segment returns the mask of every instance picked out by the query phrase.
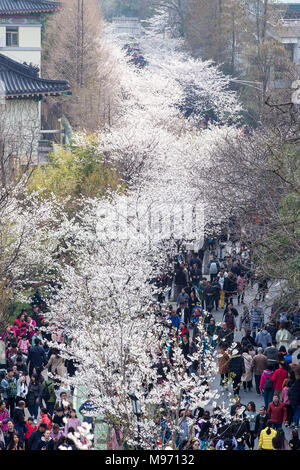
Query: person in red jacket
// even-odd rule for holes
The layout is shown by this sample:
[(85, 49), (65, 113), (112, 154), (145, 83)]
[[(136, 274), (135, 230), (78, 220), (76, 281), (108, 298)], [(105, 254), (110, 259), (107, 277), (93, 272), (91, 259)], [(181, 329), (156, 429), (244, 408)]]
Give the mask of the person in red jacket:
[(277, 395), (279, 398), (279, 400), (282, 400), (282, 394), (283, 384), (284, 380), (288, 378), (288, 373), (286, 369), (284, 369), (283, 364), (279, 362), (279, 368), (274, 371), (272, 375), (271, 379), (273, 386), (274, 391), (274, 395)]
[(27, 451), (27, 443), (29, 438), (33, 431), (34, 431), (38, 428), (35, 426), (34, 425), (34, 420), (32, 417), (28, 417), (25, 423), (26, 429), (24, 436), (25, 438), (25, 448)]
[(52, 420), (51, 420), (46, 408), (42, 408), (40, 411), (41, 416), (41, 420), (39, 424), (44, 423), (47, 425), (47, 429), (50, 430), (52, 429)]
[(276, 395), (273, 396), (273, 401), (269, 404), (267, 412), (269, 416), (272, 423), (272, 428), (277, 429), (282, 428), (282, 423), (286, 421), (287, 417), (287, 412), (284, 403), (279, 401), (279, 397)]

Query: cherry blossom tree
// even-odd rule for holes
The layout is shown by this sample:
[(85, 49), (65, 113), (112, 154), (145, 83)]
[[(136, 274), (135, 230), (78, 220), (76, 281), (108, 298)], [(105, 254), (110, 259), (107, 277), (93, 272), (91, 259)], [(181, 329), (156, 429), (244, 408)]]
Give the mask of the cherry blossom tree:
[[(199, 163), (198, 172), (212, 156), (215, 146), (230, 130), (226, 124), (227, 116), (238, 113), (239, 105), (235, 97), (227, 88), (228, 81), (210, 64), (188, 58), (180, 51), (180, 42), (175, 43), (171, 38), (155, 37), (161, 44), (160, 54), (156, 55), (158, 45), (149, 34), (141, 43), (150, 65), (141, 70), (128, 63), (118, 44), (112, 44), (111, 51), (118, 56), (122, 99), (118, 116), (113, 125), (99, 132), (99, 151), (116, 165), (127, 185), (126, 193), (113, 195), (104, 200), (82, 200), (82, 211), (76, 214), (76, 220), (64, 228), (65, 253), (73, 260), (61, 271), (62, 288), (53, 300), (49, 320), (52, 327), (62, 329), (69, 341), (59, 346), (63, 357), (74, 359), (78, 365), (76, 375), (63, 380), (77, 387), (82, 387), (92, 396), (101, 417), (113, 430), (120, 446), (155, 448), (162, 439), (162, 421), (169, 432), (169, 438), (177, 447), (183, 419), (190, 411), (214, 402), (219, 395), (210, 384), (216, 373), (216, 362), (201, 322), (195, 329), (195, 346), (191, 345), (189, 355), (183, 356), (181, 342), (175, 340), (165, 318), (157, 315), (151, 307), (156, 295), (160, 292), (155, 282), (159, 274), (168, 267), (177, 239), (196, 240), (203, 234), (203, 201), (199, 191), (189, 183), (190, 172), (196, 170), (192, 163), (196, 158)], [(186, 98), (186, 90), (192, 86), (198, 102), (196, 114), (204, 113), (210, 107), (223, 126), (212, 125), (205, 129), (199, 128), (197, 118), (185, 116), (182, 111)], [(131, 403), (133, 395), (138, 402), (141, 411), (135, 415)], [(83, 134), (75, 136), (78, 142), (83, 141)]]

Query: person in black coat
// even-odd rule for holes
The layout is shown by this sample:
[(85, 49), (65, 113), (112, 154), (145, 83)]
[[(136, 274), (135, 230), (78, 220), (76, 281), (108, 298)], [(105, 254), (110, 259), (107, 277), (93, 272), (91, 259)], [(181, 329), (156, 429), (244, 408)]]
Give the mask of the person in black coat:
[(28, 440), (28, 450), (40, 450), (39, 447), (41, 439), (47, 429), (47, 425), (44, 423), (40, 423), (37, 430), (33, 431)]
[(292, 366), (291, 369), (294, 371), (296, 380), (295, 381), (291, 386), (288, 391), (288, 396), (291, 407), (292, 405), (293, 411), (293, 423), (295, 423), (295, 427), (299, 425), (300, 411), (300, 383), (299, 370), (298, 368), (300, 367), (298, 364), (297, 368), (298, 370)]
[(180, 266), (180, 268), (176, 271), (174, 280), (176, 289), (175, 291), (174, 298), (176, 302), (177, 300), (178, 296), (182, 289), (183, 288), (185, 288), (187, 284), (187, 279), (182, 266)]
[(37, 444), (37, 449), (35, 450), (45, 450), (49, 451), (51, 450), (55, 450), (54, 439), (52, 439), (50, 435), (51, 433), (51, 431), (47, 429), (46, 430), (41, 438)]
[(207, 283), (207, 284), (204, 290), (205, 300), (206, 304), (206, 308), (210, 313), (213, 308), (215, 297), (215, 293), (216, 293), (214, 288), (208, 280)]
[(217, 342), (218, 346), (222, 345), (225, 349), (231, 346), (233, 338), (232, 337), (232, 331), (228, 328), (226, 323), (224, 321), (222, 324), (222, 328), (219, 330)]
[(237, 291), (237, 285), (236, 280), (232, 272), (229, 272), (227, 277), (225, 278), (224, 282), (225, 300), (225, 304), (228, 305), (228, 303), (233, 303), (233, 296)]
[(245, 373), (245, 366), (244, 359), (241, 353), (241, 345), (237, 344), (236, 348), (237, 350), (237, 354), (231, 356), (230, 360), (229, 361), (229, 376), (232, 377), (233, 385), (233, 391), (234, 395), (239, 395), (241, 380), (242, 375)]
[(255, 425), (255, 429), (254, 431), (255, 435), (259, 438), (261, 431), (267, 427), (267, 423), (270, 418), (269, 417), (264, 406), (261, 406), (259, 409), (259, 413), (256, 417)]
[[(182, 337), (182, 342), (180, 346), (182, 350), (182, 353), (187, 361), (191, 361), (190, 360), (188, 356), (192, 356), (196, 351), (196, 347), (194, 343), (192, 341), (190, 344), (189, 335), (189, 334), (185, 332)], [(190, 365), (189, 371), (191, 371), (197, 369), (197, 361), (193, 361), (193, 363), (191, 367)]]
[(13, 415), (13, 420), (15, 428), (15, 429), (18, 433), (23, 443), (25, 440), (24, 432), (25, 430), (25, 408), (26, 404), (24, 400), (20, 400), (18, 404), (19, 405), (14, 408)]
[(231, 302), (225, 307), (224, 311), (224, 315), (227, 314), (228, 310), (230, 309), (232, 312), (235, 318), (239, 316), (238, 310), (235, 308), (234, 308), (232, 303)]
[(188, 325), (190, 322), (191, 312), (189, 308), (184, 306), (186, 305), (182, 302), (176, 312), (176, 313), (179, 317), (181, 322), (185, 323), (185, 325)]
[(230, 425), (230, 430), (235, 438), (238, 444), (238, 446), (236, 450), (244, 450), (245, 448), (245, 444), (248, 437), (249, 436), (250, 428), (248, 420), (243, 420), (241, 416), (238, 414), (236, 414)]
[(243, 347), (256, 347), (256, 343), (252, 336), (251, 335), (251, 331), (247, 331), (245, 336), (242, 338), (241, 343)]
[(193, 286), (197, 286), (198, 288), (201, 278), (202, 280), (202, 272), (197, 265), (198, 264), (194, 264), (191, 270), (190, 271), (190, 276), (192, 283)]
[(29, 349), (27, 361), (27, 365), (30, 364), (29, 367), (29, 375), (32, 376), (33, 370), (35, 368), (44, 368), (42, 367), (48, 363), (45, 352), (41, 345), (41, 341), (37, 338), (35, 340), (35, 346), (34, 346)]

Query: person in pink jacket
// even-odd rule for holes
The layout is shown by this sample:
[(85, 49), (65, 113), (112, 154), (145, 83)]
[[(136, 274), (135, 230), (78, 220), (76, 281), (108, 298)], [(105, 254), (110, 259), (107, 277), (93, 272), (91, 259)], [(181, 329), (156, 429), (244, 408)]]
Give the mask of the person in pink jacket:
[(27, 318), (27, 325), (29, 337), (30, 342), (32, 341), (32, 337), (33, 337), (35, 333), (36, 327), (37, 326), (35, 320), (34, 321), (30, 315), (28, 315)]
[(291, 424), (293, 420), (293, 408), (290, 404), (290, 401), (288, 396), (288, 392), (290, 388), (290, 383), (288, 379), (289, 378), (286, 378), (283, 383), (282, 387), (282, 400), (286, 407), (287, 412), (287, 416), (286, 425), (287, 427), (291, 426)]
[(272, 380), (271, 381), (273, 372), (271, 366), (270, 367), (269, 364), (263, 372), (261, 376), (259, 388), (261, 392), (264, 396), (265, 408), (267, 411), (270, 402), (271, 402), (273, 398), (274, 390)]
[(71, 414), (70, 419), (69, 417), (65, 426), (64, 432), (67, 437), (70, 428), (73, 428), (76, 433), (79, 426), (81, 426), (81, 421), (78, 417), (77, 419), (76, 411), (75, 409), (71, 409), (70, 416)]
[(8, 410), (6, 408), (6, 403), (5, 401), (1, 401), (0, 404), (0, 421), (2, 424), (2, 429), (3, 433), (7, 431), (7, 421), (9, 418)]

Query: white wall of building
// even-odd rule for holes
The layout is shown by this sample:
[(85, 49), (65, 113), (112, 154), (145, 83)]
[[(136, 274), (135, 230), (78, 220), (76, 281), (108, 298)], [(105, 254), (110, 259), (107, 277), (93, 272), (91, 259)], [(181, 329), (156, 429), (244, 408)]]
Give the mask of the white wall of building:
[(1, 138), (5, 145), (5, 153), (13, 155), (13, 157), (21, 163), (27, 163), (28, 159), (30, 158), (32, 162), (37, 161), (38, 151), (38, 144), (40, 137), (41, 118), (40, 117), (40, 102), (29, 99), (23, 99), (21, 100), (13, 99), (1, 100), (0, 105), (1, 109), (0, 116)]
[[(6, 44), (6, 25), (0, 24), (0, 53), (8, 57), (21, 63), (25, 62), (30, 63), (40, 68), (41, 64), (41, 24), (31, 25), (19, 25), (19, 47), (7, 47)], [(18, 25), (13, 24), (7, 26), (16, 26)]]

